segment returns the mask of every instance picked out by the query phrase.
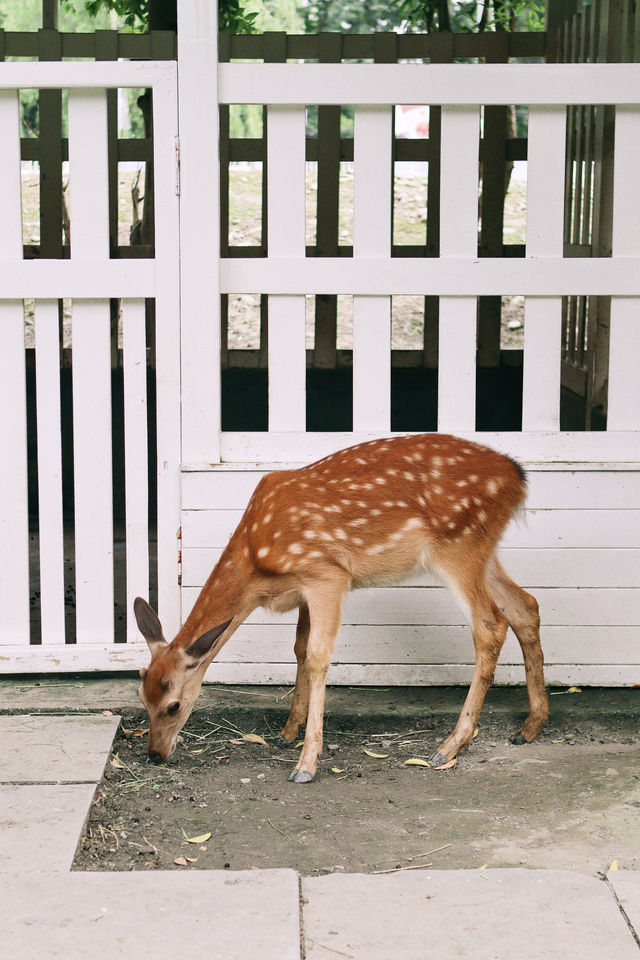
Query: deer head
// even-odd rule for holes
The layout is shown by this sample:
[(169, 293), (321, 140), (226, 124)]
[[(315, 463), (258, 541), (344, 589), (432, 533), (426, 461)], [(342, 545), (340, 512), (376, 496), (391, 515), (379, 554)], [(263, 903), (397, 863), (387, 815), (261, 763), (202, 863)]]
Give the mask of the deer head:
[(141, 684), (138, 691), (138, 696), (148, 712), (150, 725), (148, 745), (149, 758), (155, 762), (167, 759), (175, 749), (177, 736), (187, 720), (197, 699), (208, 664), (217, 651), (216, 643), (230, 624), (230, 620), (208, 630), (187, 646), (167, 642), (164, 637), (161, 623), (156, 613), (146, 601), (139, 597), (134, 601), (134, 611), (138, 627), (148, 644), (151, 655), (151, 661), (148, 668), (140, 670)]

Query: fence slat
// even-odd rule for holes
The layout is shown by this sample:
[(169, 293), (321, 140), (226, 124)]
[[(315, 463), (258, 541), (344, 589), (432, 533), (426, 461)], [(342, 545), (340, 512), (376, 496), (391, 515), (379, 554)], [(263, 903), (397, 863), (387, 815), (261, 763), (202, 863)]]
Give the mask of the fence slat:
[[(3, 505), (0, 515), (0, 607), (1, 611), (0, 643), (29, 643), (29, 543), (28, 526), (25, 353), (24, 344), (24, 308), (21, 300), (0, 302), (0, 328), (2, 332), (2, 346), (0, 350), (0, 446), (2, 452), (0, 475)], [(22, 260), (22, 246), (19, 103), (17, 91), (0, 91), (0, 128), (3, 132), (0, 148), (0, 209), (2, 213), (2, 229), (0, 233), (0, 260)]]
[[(154, 86), (153, 99), (154, 118), (155, 228), (156, 274), (155, 305), (156, 404), (157, 456), (157, 564), (158, 610), (166, 635), (173, 636), (180, 627), (180, 593), (178, 575), (178, 541), (180, 522), (180, 460), (181, 456), (180, 373), (181, 334), (178, 319), (181, 315), (180, 287), (179, 200), (176, 190), (175, 141), (177, 130), (177, 109), (175, 75), (173, 70)], [(216, 340), (208, 337), (197, 345), (206, 357), (204, 375), (208, 378), (212, 364), (218, 365), (218, 354), (207, 353)], [(210, 325), (216, 325), (218, 303), (211, 304), (211, 314), (206, 313), (207, 304), (200, 304)], [(212, 425), (215, 410), (211, 406), (201, 428), (205, 431)], [(217, 456), (218, 435), (210, 438), (211, 456)], [(217, 394), (215, 375), (210, 389)], [(217, 270), (217, 265), (211, 264), (207, 269)], [(185, 337), (189, 337), (190, 328), (186, 326)], [(211, 403), (217, 406), (218, 396)], [(183, 304), (181, 317), (185, 320)], [(181, 9), (191, 5), (180, 4)]]
[(42, 645), (65, 643), (64, 551), (63, 532), (62, 464), (59, 322), (58, 300), (35, 302), (36, 389), (37, 421), (39, 537), (41, 628)]
[(124, 404), (125, 503), (126, 557), (127, 641), (134, 642), (139, 639), (136, 623), (131, 614), (135, 597), (140, 595), (147, 598), (149, 590), (148, 512), (148, 459), (145, 306), (144, 300), (124, 300), (122, 306)]
[[(108, 301), (74, 300), (72, 319), (73, 383), (74, 513), (76, 577), (76, 632), (78, 644), (113, 642), (113, 536), (111, 414), (110, 311)], [(71, 255), (74, 260), (85, 261), (88, 273), (100, 268), (89, 261), (109, 260), (108, 164), (106, 91), (70, 89), (68, 102), (70, 210), (72, 229)]]
[[(306, 112), (304, 107), (270, 107), (267, 112), (267, 168), (268, 228), (267, 245), (269, 258), (293, 257), (305, 258), (305, 130)], [(269, 430), (304, 430), (306, 423), (306, 402), (305, 297), (273, 296), (269, 298)]]
[[(640, 340), (638, 322), (640, 298), (622, 299), (613, 297), (611, 304), (607, 430), (640, 429), (640, 392), (638, 388), (638, 371), (640, 364)], [(638, 257), (640, 253), (640, 238), (638, 228), (640, 217), (640, 187), (637, 174), (638, 140), (640, 133), (640, 108), (635, 106), (628, 108), (618, 107), (616, 111), (612, 243), (614, 257)]]
[[(477, 257), (478, 229), (479, 108), (475, 107), (447, 107), (441, 109), (441, 166), (440, 257)], [(438, 431), (473, 431), (475, 426), (476, 364), (476, 297), (442, 297), (440, 301), (439, 330), (438, 410)]]
[[(391, 189), (393, 172), (392, 147), (393, 113), (390, 107), (357, 106), (354, 119), (354, 257), (389, 258), (392, 232)], [(391, 297), (354, 296), (353, 309), (353, 430), (390, 430), (391, 406)]]
[[(565, 179), (566, 107), (531, 106), (529, 112), (529, 139), (528, 152), (526, 253), (528, 258), (548, 257), (563, 258), (563, 240)], [(560, 405), (562, 302), (560, 297), (537, 299), (527, 298), (525, 305), (522, 429), (528, 431), (558, 430), (559, 425)]]

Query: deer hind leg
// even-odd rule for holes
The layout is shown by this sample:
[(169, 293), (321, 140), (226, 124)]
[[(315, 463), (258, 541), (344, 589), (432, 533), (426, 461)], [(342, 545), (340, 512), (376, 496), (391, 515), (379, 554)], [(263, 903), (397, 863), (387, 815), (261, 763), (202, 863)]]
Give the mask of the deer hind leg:
[(429, 762), (434, 766), (439, 766), (456, 756), (462, 747), (472, 741), (486, 693), (492, 683), (499, 654), (506, 636), (507, 621), (490, 596), (486, 584), (483, 565), (474, 575), (467, 574), (467, 582), (449, 576), (442, 570), (455, 593), (470, 612), (476, 659), (474, 673), (466, 699), (453, 732), (440, 746)]
[(296, 637), (294, 649), (297, 661), (297, 669), (295, 686), (291, 708), (286, 724), (281, 733), (281, 738), (288, 744), (292, 743), (297, 738), (300, 726), (306, 722), (309, 704), (309, 680), (306, 667), (307, 648), (310, 628), (309, 608), (304, 602), (299, 609), (299, 616), (296, 631)]
[(529, 714), (519, 730), (512, 739), (512, 743), (521, 743), (530, 742), (536, 737), (548, 716), (548, 698), (545, 686), (543, 668), (544, 659), (539, 636), (540, 619), (537, 601), (510, 578), (495, 557), (488, 566), (488, 578), (491, 591), (496, 601), (504, 613), (519, 642), (524, 659), (529, 705)]
[(307, 598), (309, 607), (310, 627), (305, 660), (305, 681), (308, 686), (308, 701), (307, 720), (304, 742), (300, 757), (288, 780), (304, 784), (314, 779), (323, 743), (323, 722), (327, 672), (340, 625), (342, 603), (349, 583), (315, 583), (310, 589)]

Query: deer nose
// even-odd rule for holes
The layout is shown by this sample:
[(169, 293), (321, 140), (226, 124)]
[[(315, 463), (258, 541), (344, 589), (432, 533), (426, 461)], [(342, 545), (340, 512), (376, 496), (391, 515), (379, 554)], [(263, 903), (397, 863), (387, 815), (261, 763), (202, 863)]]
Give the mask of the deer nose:
[(154, 763), (160, 763), (163, 759), (161, 754), (159, 752), (154, 750), (149, 750), (149, 759)]

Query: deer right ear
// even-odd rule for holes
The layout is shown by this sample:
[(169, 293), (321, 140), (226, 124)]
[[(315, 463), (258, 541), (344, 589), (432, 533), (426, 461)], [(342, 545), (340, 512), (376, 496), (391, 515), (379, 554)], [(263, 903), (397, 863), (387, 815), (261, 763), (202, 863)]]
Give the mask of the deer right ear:
[(152, 652), (155, 646), (157, 650), (157, 645), (166, 643), (164, 638), (160, 621), (157, 615), (146, 601), (139, 597), (134, 600), (134, 612), (138, 628), (146, 640)]

